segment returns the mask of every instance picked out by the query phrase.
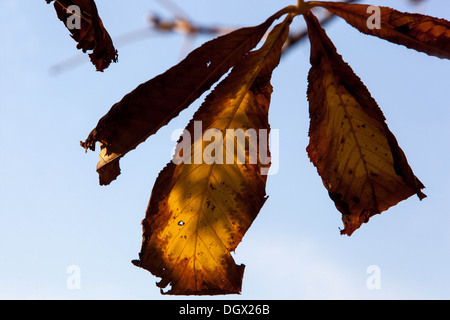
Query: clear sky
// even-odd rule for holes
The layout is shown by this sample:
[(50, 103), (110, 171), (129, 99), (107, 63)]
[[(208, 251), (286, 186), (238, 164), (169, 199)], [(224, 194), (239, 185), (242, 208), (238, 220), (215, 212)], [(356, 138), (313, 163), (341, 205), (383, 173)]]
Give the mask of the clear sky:
[[(155, 284), (159, 280), (148, 272), (132, 265), (131, 260), (138, 258), (141, 244), (141, 224), (153, 184), (159, 172), (169, 160), (175, 142), (170, 140), (173, 130), (184, 128), (202, 99), (121, 160), (122, 174), (108, 187), (100, 187), (95, 169), (99, 152), (85, 153), (79, 145), (111, 106), (139, 84), (159, 74), (178, 62), (184, 51), (184, 38), (180, 35), (158, 35), (127, 45), (116, 43), (120, 60), (100, 74), (78, 50), (51, 6), (43, 0), (31, 1), (2, 0), (0, 26), (0, 182), (0, 299), (172, 299), (177, 297), (161, 296)], [(309, 62), (309, 44), (305, 41), (286, 55), (274, 73), (270, 123), (280, 133), (280, 164), (278, 173), (268, 177), (267, 188), (269, 198), (234, 254), (236, 262), (246, 264), (241, 295), (218, 296), (232, 299), (450, 299), (450, 210), (448, 205), (450, 172), (448, 165), (450, 158), (450, 62), (410, 50), (360, 33), (337, 18), (325, 28), (339, 51), (365, 83), (378, 103), (417, 177), (425, 184), (427, 197), (421, 202), (415, 196), (371, 219), (350, 237), (340, 235), (341, 216), (330, 199), (305, 151), (309, 124), (306, 91)], [(286, 0), (239, 0), (220, 1), (184, 0), (178, 2), (191, 19), (200, 23), (235, 27), (259, 24), (276, 11), (295, 2)], [(147, 13), (156, 12), (169, 19), (171, 13), (154, 1), (97, 0), (97, 5), (104, 24), (114, 40), (128, 32), (145, 28)], [(445, 0), (427, 0), (421, 7), (414, 7), (402, 0), (387, 1), (373, 0), (370, 4), (391, 6), (401, 11), (415, 11), (450, 20), (450, 8)], [(57, 75), (50, 72), (53, 66), (73, 57), (86, 62)], [(379, 272), (380, 288), (371, 288), (367, 284), (374, 266)], [(72, 265), (80, 272), (79, 287), (70, 285)], [(195, 39), (189, 51), (210, 38), (202, 36)], [(292, 28), (304, 28), (304, 21), (299, 16)]]

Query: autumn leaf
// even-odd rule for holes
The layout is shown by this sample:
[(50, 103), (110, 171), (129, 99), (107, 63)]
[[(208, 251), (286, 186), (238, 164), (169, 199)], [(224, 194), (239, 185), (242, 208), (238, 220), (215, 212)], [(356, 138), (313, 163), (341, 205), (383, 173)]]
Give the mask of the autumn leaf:
[[(58, 17), (65, 25), (70, 32), (74, 40), (78, 42), (77, 48), (85, 52), (92, 50), (89, 56), (92, 63), (96, 68), (97, 71), (102, 71), (107, 68), (111, 62), (117, 62), (117, 51), (114, 47), (112, 39), (104, 27), (95, 3), (93, 0), (56, 0), (54, 6)], [(54, 0), (46, 0), (47, 3), (51, 3)]]
[(101, 146), (100, 159), (97, 168), (101, 185), (108, 185), (120, 174), (119, 159), (132, 150), (176, 116), (198, 98), (225, 74), (230, 68), (243, 59), (244, 56), (258, 44), (272, 23), (282, 15), (284, 11), (280, 11), (272, 16), (263, 23), (254, 27), (243, 28), (209, 41), (189, 54), (183, 61), (160, 75), (140, 85), (112, 107), (107, 114), (100, 119), (95, 129), (91, 131), (85, 142), (80, 144), (86, 149), (95, 150), (95, 144), (98, 140)]
[[(349, 4), (337, 2), (316, 1), (312, 1), (308, 3), (310, 7), (318, 6), (322, 7), (339, 16), (362, 33), (378, 37), (400, 45), (434, 56), (445, 59), (450, 59), (450, 22), (446, 20), (419, 14), (415, 14), (400, 12), (387, 7), (382, 7), (359, 4)], [(379, 25), (377, 25), (376, 15), (379, 13)]]
[(372, 216), (380, 213), (416, 193), (421, 200), (425, 195), (420, 191), (425, 187), (414, 175), (403, 152), (385, 122), (385, 117), (367, 89), (348, 64), (344, 62), (331, 41), (313, 14), (310, 12), (305, 15), (311, 44), (311, 67), (308, 77), (308, 98), (310, 105), (310, 125), (309, 134), (310, 140), (307, 150), (310, 159), (316, 167), (331, 198), (342, 215), (345, 228), (340, 233), (350, 235)]
[[(287, 37), (292, 17), (289, 16), (272, 30), (265, 43), (259, 50), (250, 52), (208, 96), (187, 127), (179, 143), (188, 141), (187, 148), (178, 151), (173, 160), (162, 170), (155, 183), (143, 225), (143, 241), (139, 259), (133, 263), (162, 278), (158, 285), (162, 289), (171, 284), (171, 289), (166, 293), (177, 295), (209, 295), (239, 293), (241, 289), (244, 265), (236, 265), (231, 255), (256, 217), (266, 199), (265, 187), (268, 164), (264, 164), (259, 154), (258, 161), (252, 161), (252, 143), (235, 137), (232, 133), (239, 130), (255, 132), (257, 140), (265, 139), (264, 155), (268, 154), (267, 136), (260, 135), (261, 130), (269, 131), (268, 112), (272, 89), (270, 80), (273, 69), (278, 65), (283, 44)], [(202, 125), (200, 138), (195, 138), (196, 127)], [(240, 164), (238, 160), (239, 154), (235, 149), (245, 156), (245, 161)], [(197, 161), (196, 150), (207, 159)], [(213, 134), (207, 139), (208, 132)]]

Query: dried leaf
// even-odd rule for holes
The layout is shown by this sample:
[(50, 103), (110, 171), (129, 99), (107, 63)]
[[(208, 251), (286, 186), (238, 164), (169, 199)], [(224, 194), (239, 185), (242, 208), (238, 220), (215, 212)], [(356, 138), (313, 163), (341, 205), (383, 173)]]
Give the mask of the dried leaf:
[(140, 85), (112, 107), (108, 113), (100, 119), (96, 127), (89, 135), (85, 142), (80, 144), (85, 148), (95, 150), (95, 144), (98, 140), (101, 146), (100, 159), (97, 168), (101, 185), (107, 185), (120, 174), (119, 159), (132, 150), (176, 116), (198, 98), (216, 82), (234, 65), (240, 61), (252, 49), (257, 45), (275, 19), (281, 15), (277, 13), (258, 26), (240, 29), (207, 42), (189, 54), (184, 60), (164, 73)]
[[(91, 62), (95, 66), (97, 71), (102, 71), (107, 68), (111, 62), (117, 62), (117, 51), (114, 47), (112, 40), (110, 36), (104, 27), (101, 18), (99, 17), (96, 5), (93, 0), (56, 0), (54, 5), (58, 18), (62, 21), (70, 32), (74, 40), (78, 42), (77, 48), (82, 50), (84, 53), (89, 50), (94, 50), (89, 55)], [(72, 6), (77, 6), (76, 10), (72, 11)], [(54, 0), (46, 0), (47, 3), (51, 3)], [(79, 21), (79, 26), (74, 22)]]
[(348, 64), (344, 62), (331, 41), (310, 11), (305, 17), (311, 43), (311, 69), (309, 73), (308, 99), (310, 103), (310, 142), (307, 148), (310, 159), (316, 167), (330, 196), (343, 217), (344, 229), (340, 233), (350, 235), (372, 216), (382, 212), (414, 194), (421, 199), (426, 196), (420, 191), (425, 187), (414, 175), (403, 152), (385, 122), (385, 117), (367, 89)]
[[(396, 10), (386, 7), (371, 6), (362, 4), (349, 4), (337, 2), (325, 2), (312, 1), (308, 4), (312, 6), (320, 6), (341, 17), (348, 23), (363, 33), (370, 35), (376, 36), (389, 41), (434, 56), (445, 59), (450, 59), (450, 22), (446, 20), (419, 14), (413, 14), (396, 11)], [(376, 23), (376, 15), (379, 7), (379, 24)]]
[[(227, 143), (236, 140), (229, 130), (254, 129), (259, 139), (266, 139), (258, 134), (260, 129), (269, 130), (268, 113), (271, 91), (270, 79), (273, 69), (278, 65), (282, 46), (287, 37), (291, 20), (289, 16), (284, 22), (276, 26), (261, 49), (249, 53), (210, 94), (191, 120), (180, 142), (189, 141), (188, 147), (175, 154), (175, 159), (165, 167), (157, 178), (143, 224), (143, 241), (139, 258), (135, 264), (162, 278), (158, 286), (163, 288), (170, 284), (172, 288), (166, 293), (177, 295), (207, 295), (240, 293), (241, 287), (244, 265), (236, 265), (230, 253), (235, 250), (266, 200), (265, 185), (267, 176), (261, 173), (268, 166), (260, 161), (250, 162), (251, 151), (250, 143), (237, 139), (236, 150), (244, 150), (245, 160), (243, 164), (239, 164), (233, 147), (231, 153)], [(196, 149), (199, 155), (214, 154), (215, 162), (197, 161)], [(207, 144), (205, 136), (214, 129), (214, 140)], [(202, 127), (200, 138), (195, 132), (199, 123)], [(179, 164), (174, 164), (181, 158), (185, 160)], [(262, 152), (268, 153), (268, 144)], [(213, 153), (210, 149), (211, 144), (215, 145)], [(187, 149), (191, 153), (187, 158)]]

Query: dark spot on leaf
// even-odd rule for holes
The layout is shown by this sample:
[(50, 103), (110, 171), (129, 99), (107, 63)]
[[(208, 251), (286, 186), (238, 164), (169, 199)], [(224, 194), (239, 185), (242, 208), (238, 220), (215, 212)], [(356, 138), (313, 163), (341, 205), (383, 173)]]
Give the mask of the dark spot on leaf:
[(342, 194), (334, 192), (329, 192), (330, 199), (331, 198), (334, 202), (336, 207), (341, 213), (346, 214), (350, 214), (350, 212), (348, 204), (344, 201), (342, 199)]

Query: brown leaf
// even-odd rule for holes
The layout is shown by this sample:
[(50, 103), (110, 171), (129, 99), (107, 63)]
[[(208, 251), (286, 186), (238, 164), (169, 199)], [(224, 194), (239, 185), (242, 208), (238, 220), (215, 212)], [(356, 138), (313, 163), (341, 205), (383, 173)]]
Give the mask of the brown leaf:
[[(242, 130), (246, 133), (253, 129), (258, 140), (268, 138), (259, 135), (261, 129), (269, 131), (268, 112), (272, 89), (270, 82), (272, 72), (279, 62), (282, 46), (288, 35), (289, 25), (292, 20), (290, 16), (272, 30), (262, 48), (248, 54), (208, 96), (187, 127), (179, 144), (187, 142), (187, 148), (178, 150), (173, 160), (162, 171), (156, 180), (143, 224), (143, 239), (141, 251), (135, 264), (162, 278), (158, 286), (163, 288), (170, 284), (172, 288), (166, 293), (177, 295), (207, 295), (240, 293), (244, 265), (236, 265), (231, 255), (252, 223), (266, 199), (265, 186), (267, 177), (264, 173), (268, 166), (260, 160), (252, 162), (252, 146), (244, 140), (236, 139), (230, 130)], [(235, 146), (245, 157), (245, 162), (238, 164), (239, 152), (235, 153)], [(215, 133), (211, 143), (206, 143), (206, 134), (211, 131)], [(264, 156), (268, 154), (268, 143), (262, 151)], [(198, 150), (204, 161), (196, 160)], [(202, 136), (196, 138), (196, 130), (200, 130)], [(207, 160), (214, 153), (214, 161)], [(230, 150), (229, 142), (234, 145)]]
[(216, 82), (234, 65), (240, 61), (252, 49), (257, 45), (275, 19), (279, 18), (281, 14), (277, 13), (258, 26), (240, 29), (207, 42), (189, 54), (184, 60), (164, 73), (140, 85), (112, 107), (108, 113), (100, 119), (96, 127), (89, 135), (85, 142), (80, 144), (85, 148), (95, 150), (95, 144), (98, 140), (101, 146), (100, 159), (97, 168), (101, 185), (107, 185), (120, 174), (119, 159), (132, 150), (176, 116), (198, 98)]
[(348, 23), (363, 33), (381, 38), (400, 45), (441, 58), (450, 59), (450, 22), (446, 20), (419, 14), (415, 14), (400, 12), (387, 7), (375, 7), (380, 9), (380, 13), (379, 26), (374, 26), (372, 19), (376, 12), (369, 5), (359, 4), (349, 4), (337, 2), (310, 1), (310, 6), (320, 6), (341, 17)]
[(344, 62), (331, 41), (310, 11), (305, 17), (311, 43), (311, 69), (309, 73), (308, 99), (310, 104), (310, 142), (307, 148), (310, 159), (316, 167), (330, 196), (343, 217), (344, 229), (340, 233), (350, 235), (372, 216), (385, 210), (416, 193), (421, 200), (425, 195), (420, 191), (425, 187), (414, 175), (403, 152), (385, 122), (384, 116), (370, 93), (348, 64)]
[[(107, 68), (111, 62), (117, 62), (117, 51), (114, 47), (112, 40), (110, 36), (104, 27), (101, 18), (99, 17), (96, 5), (93, 0), (56, 0), (54, 5), (58, 18), (62, 21), (70, 32), (74, 40), (78, 42), (77, 48), (82, 50), (84, 53), (88, 51), (93, 50), (89, 55), (91, 62), (95, 66), (97, 71), (102, 71)], [(80, 26), (72, 25), (72, 22), (79, 18)], [(74, 5), (79, 7), (74, 11), (68, 9)], [(54, 0), (46, 0), (47, 3), (51, 3)]]

